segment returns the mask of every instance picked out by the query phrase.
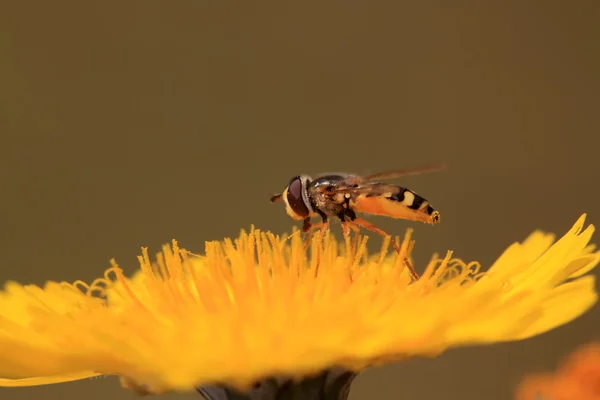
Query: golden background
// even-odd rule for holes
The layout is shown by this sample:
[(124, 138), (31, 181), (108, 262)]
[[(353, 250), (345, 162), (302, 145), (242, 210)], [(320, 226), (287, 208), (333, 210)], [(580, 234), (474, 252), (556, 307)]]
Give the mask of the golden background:
[[(48, 1), (3, 3), (0, 7), (0, 175), (3, 189), (0, 199), (0, 279), (41, 284), (46, 280), (92, 279), (102, 273), (112, 256), (131, 272), (141, 245), (157, 251), (174, 237), (188, 250), (203, 251), (204, 241), (231, 236), (252, 224), (278, 232), (290, 231), (293, 223), (280, 205), (269, 204), (269, 194), (281, 190), (294, 174), (339, 171), (366, 173), (445, 160), (450, 168), (444, 172), (408, 178), (400, 182), (428, 198), (442, 214), (442, 223), (436, 227), (378, 218), (370, 219), (395, 235), (413, 225), (417, 241), (415, 256), (421, 268), (432, 252), (454, 249), (456, 256), (488, 265), (509, 245), (538, 228), (564, 234), (582, 212), (589, 212), (589, 222), (600, 225), (600, 169), (596, 159), (600, 142), (600, 9), (596, 1), (500, 2), (336, 2), (307, 5), (278, 2), (145, 1), (119, 2)], [(562, 356), (583, 342), (600, 337), (600, 306), (575, 322), (531, 340), (488, 347), (451, 350), (435, 360), (418, 360), (365, 372), (354, 384), (350, 399), (507, 399), (523, 373), (553, 367)], [(0, 390), (0, 399), (128, 399), (136, 396), (120, 388), (114, 377), (51, 386)], [(198, 399), (197, 395), (169, 394), (158, 399)], [(379, 246), (381, 238), (372, 237), (372, 246)]]

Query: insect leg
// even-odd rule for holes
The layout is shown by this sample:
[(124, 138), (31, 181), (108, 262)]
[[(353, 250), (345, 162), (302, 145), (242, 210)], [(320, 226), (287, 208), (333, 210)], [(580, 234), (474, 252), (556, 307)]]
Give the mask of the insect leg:
[(349, 227), (347, 222), (343, 221), (341, 222), (342, 226), (343, 232), (345, 238), (349, 237), (350, 233)]
[(304, 249), (306, 250), (310, 246), (312, 239), (313, 233), (315, 229), (322, 228), (323, 224), (324, 223), (319, 223), (311, 226), (310, 231), (309, 229), (307, 240), (306, 238)]
[[(346, 209), (337, 215), (341, 222), (343, 230), (345, 242), (349, 249), (355, 249), (357, 245), (359, 237), (360, 232), (360, 228), (350, 222), (357, 216), (350, 209)], [(352, 229), (356, 234), (355, 238), (354, 243), (350, 244), (350, 229)]]
[(302, 232), (305, 233), (309, 233), (305, 243), (304, 250), (308, 249), (312, 240), (312, 236), (315, 229), (321, 228), (321, 233), (320, 237), (322, 238), (327, 227), (326, 225), (327, 221), (327, 217), (323, 217), (323, 222), (315, 224), (310, 224), (310, 218), (306, 218), (303, 223)]
[(344, 236), (345, 238), (349, 237), (350, 233), (348, 225), (346, 221), (346, 216), (344, 212), (340, 212), (337, 216), (337, 217), (341, 222), (342, 227)]
[(303, 220), (302, 233), (305, 233), (310, 231), (312, 226), (311, 223), (310, 217), (308, 217)]
[(360, 238), (360, 229), (357, 225), (352, 223), (352, 221), (347, 222), (347, 223), (349, 227), (350, 228), (355, 232), (354, 239), (351, 246), (352, 249), (356, 249), (358, 247), (358, 243)]
[[(359, 218), (355, 218), (352, 222), (357, 225), (369, 230), (382, 236), (385, 237), (391, 236), (388, 233), (379, 228), (367, 221)], [(419, 275), (417, 274), (409, 260), (405, 257), (405, 263), (413, 279), (416, 280), (419, 278)], [(399, 254), (401, 251), (400, 247), (394, 241), (390, 241), (392, 245)]]
[(321, 228), (318, 239), (319, 244), (321, 244), (323, 240), (325, 232), (329, 226), (329, 222), (328, 219), (324, 219), (322, 223), (318, 224), (322, 227)]
[(346, 245), (347, 251), (350, 251), (354, 249), (354, 246), (351, 244), (350, 239), (350, 230), (348, 222), (342, 219), (341, 222), (342, 227), (344, 236), (344, 240)]
[(312, 225), (309, 217), (308, 217), (304, 219), (302, 229), (301, 228), (302, 233), (308, 233), (308, 236), (304, 246), (305, 251), (308, 247), (312, 238), (312, 231), (314, 227)]
[(307, 232), (309, 233), (305, 242), (304, 249), (307, 250), (310, 245), (312, 241), (313, 233), (315, 229), (323, 228), (324, 223), (321, 222), (321, 223), (314, 224), (309, 227)]
[(318, 241), (317, 254), (317, 262), (315, 270), (315, 278), (318, 274), (320, 263), (321, 252), (323, 247), (322, 245), (325, 233), (329, 226), (329, 221), (326, 216), (325, 218), (324, 216), (323, 221), (320, 225), (321, 225), (321, 229), (318, 238), (317, 243)]

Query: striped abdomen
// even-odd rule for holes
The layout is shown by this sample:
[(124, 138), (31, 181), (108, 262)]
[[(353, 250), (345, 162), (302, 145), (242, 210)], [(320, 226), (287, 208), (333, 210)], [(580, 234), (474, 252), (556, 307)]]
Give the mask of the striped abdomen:
[(385, 193), (374, 195), (361, 195), (356, 197), (353, 202), (353, 206), (357, 212), (383, 216), (398, 219), (403, 219), (433, 224), (440, 222), (440, 213), (432, 207), (426, 199), (408, 189), (401, 187), (397, 187), (394, 193)]

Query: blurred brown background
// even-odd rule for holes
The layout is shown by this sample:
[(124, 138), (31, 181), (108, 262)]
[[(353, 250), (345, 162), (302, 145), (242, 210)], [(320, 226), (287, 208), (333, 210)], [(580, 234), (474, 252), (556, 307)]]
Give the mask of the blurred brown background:
[[(589, 212), (589, 222), (600, 225), (600, 169), (596, 160), (600, 138), (600, 5), (597, 1), (501, 2), (346, 2), (305, 5), (262, 2), (152, 1), (119, 2), (4, 2), (0, 7), (0, 174), (3, 192), (0, 201), (0, 282), (9, 279), (40, 284), (47, 280), (93, 279), (105, 269), (112, 256), (131, 272), (141, 245), (155, 249), (174, 238), (191, 250), (203, 251), (204, 241), (233, 235), (255, 223), (259, 228), (289, 232), (293, 223), (280, 205), (269, 204), (269, 194), (282, 189), (293, 174), (343, 170), (362, 173), (446, 160), (450, 167), (446, 172), (408, 178), (402, 183), (428, 198), (442, 212), (442, 224), (435, 227), (416, 225), (416, 260), (426, 262), (431, 252), (454, 249), (461, 258), (481, 260), (485, 267), (508, 245), (538, 228), (564, 234), (582, 212)], [(576, 322), (531, 340), (489, 347), (452, 350), (437, 359), (415, 361), (365, 372), (356, 382), (350, 399), (506, 399), (524, 372), (552, 368), (563, 355), (582, 342), (600, 337), (600, 306)], [(107, 378), (45, 387), (0, 390), (0, 399), (128, 399), (136, 396), (120, 388), (116, 379)], [(411, 223), (376, 219), (384, 229), (399, 235)], [(193, 399), (199, 396), (170, 394), (164, 399)]]

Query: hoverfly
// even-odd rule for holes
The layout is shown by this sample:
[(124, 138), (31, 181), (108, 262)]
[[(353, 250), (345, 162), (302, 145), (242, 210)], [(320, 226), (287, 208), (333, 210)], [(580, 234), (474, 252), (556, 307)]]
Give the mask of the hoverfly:
[[(379, 182), (376, 180), (392, 179), (429, 172), (439, 171), (445, 168), (442, 163), (415, 168), (385, 172), (362, 177), (351, 174), (339, 174), (321, 175), (314, 179), (307, 175), (294, 176), (283, 191), (270, 197), (272, 202), (284, 201), (287, 214), (295, 220), (303, 220), (302, 233), (309, 233), (307, 244), (311, 241), (313, 229), (321, 228), (320, 239), (328, 227), (331, 219), (336, 218), (341, 220), (344, 236), (349, 236), (351, 229), (358, 233), (361, 227), (385, 237), (390, 235), (368, 221), (358, 217), (357, 213), (369, 214), (421, 222), (429, 224), (436, 224), (440, 222), (440, 213), (432, 207), (426, 199), (407, 188)], [(310, 223), (313, 217), (320, 217), (322, 222), (315, 224)], [(411, 274), (415, 280), (418, 276), (407, 262)], [(399, 254), (400, 247), (394, 241), (390, 242)]]

